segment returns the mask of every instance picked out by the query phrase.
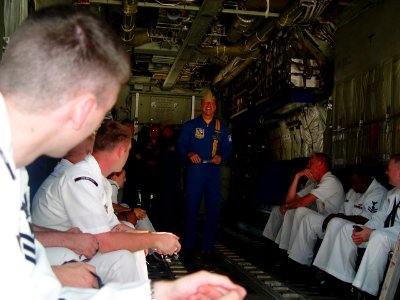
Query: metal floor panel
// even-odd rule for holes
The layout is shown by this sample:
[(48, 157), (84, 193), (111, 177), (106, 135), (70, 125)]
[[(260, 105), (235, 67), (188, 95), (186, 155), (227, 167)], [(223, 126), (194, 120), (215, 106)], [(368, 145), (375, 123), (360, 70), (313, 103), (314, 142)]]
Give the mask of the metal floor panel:
[(239, 230), (234, 230), (220, 226), (218, 233), (216, 246), (217, 254), (215, 260), (211, 263), (202, 260), (200, 253), (196, 253), (195, 262), (190, 264), (184, 263), (177, 257), (168, 257), (161, 261), (152, 259), (148, 259), (149, 263), (148, 267), (150, 279), (156, 280), (161, 279), (170, 279), (179, 278), (195, 271), (202, 269), (215, 273), (223, 274), (228, 276), (235, 282), (245, 287), (248, 293), (246, 300), (272, 299), (281, 300), (297, 299), (300, 300), (306, 299), (311, 300), (333, 300), (346, 299), (342, 296), (333, 294), (322, 294), (318, 287), (306, 276), (295, 269), (275, 268), (272, 266), (278, 261), (277, 257), (278, 249), (274, 249), (270, 242), (257, 237), (250, 236)]

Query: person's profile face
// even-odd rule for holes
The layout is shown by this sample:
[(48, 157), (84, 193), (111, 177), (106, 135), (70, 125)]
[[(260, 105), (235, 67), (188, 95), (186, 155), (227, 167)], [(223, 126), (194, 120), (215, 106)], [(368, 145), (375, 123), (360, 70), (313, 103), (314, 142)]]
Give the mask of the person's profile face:
[(393, 185), (394, 186), (400, 186), (400, 164), (395, 162), (394, 160), (390, 160), (386, 173), (387, 175), (389, 180), (389, 184)]
[(358, 174), (354, 174), (350, 176), (350, 181), (352, 189), (357, 193), (364, 193), (366, 189), (365, 184), (365, 180), (364, 178), (357, 175)]
[(317, 157), (313, 156), (310, 160), (308, 166), (308, 167), (310, 170), (310, 171), (314, 177), (317, 175), (320, 168), (321, 162)]

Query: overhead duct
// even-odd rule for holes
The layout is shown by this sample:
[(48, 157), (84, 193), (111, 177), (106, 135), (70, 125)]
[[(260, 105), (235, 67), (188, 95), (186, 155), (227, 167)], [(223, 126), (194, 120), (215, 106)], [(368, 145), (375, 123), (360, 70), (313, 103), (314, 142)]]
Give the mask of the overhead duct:
[(182, 45), (179, 49), (176, 59), (169, 72), (163, 84), (163, 89), (168, 90), (172, 88), (175, 84), (179, 77), (181, 72), (185, 66), (190, 60), (197, 47), (209, 26), (222, 8), (223, 4), (223, 0), (205, 0), (202, 5), (193, 23), (193, 25), (190, 29), (187, 36)]
[(137, 9), (138, 4), (138, 0), (123, 0), (122, 7), (123, 17), (122, 15), (121, 36), (123, 42), (127, 43), (127, 44), (132, 42), (134, 38), (135, 34), (135, 25)]
[[(185, 0), (186, 3), (182, 5), (177, 4), (171, 5), (167, 5), (160, 3), (156, 3), (144, 1), (138, 2), (138, 7), (154, 8), (173, 9), (189, 11), (199, 11), (200, 7), (192, 5), (186, 5), (197, 1), (191, 1)], [(226, 9), (222, 8), (221, 12), (228, 14), (237, 14), (254, 16), (269, 17), (279, 17), (279, 13), (269, 12), (267, 14), (264, 12), (253, 11), (234, 9)], [(123, 0), (90, 0), (90, 3), (104, 4), (113, 5), (121, 5)], [(46, 0), (51, 1), (53, 0)]]
[[(246, 59), (244, 59), (237, 57), (237, 59), (234, 59), (214, 78), (213, 83), (214, 85), (223, 86), (230, 82), (224, 78), (228, 78), (231, 80), (235, 77), (244, 69), (241, 65), (245, 65), (246, 67), (252, 63), (257, 56), (251, 56)], [(259, 31), (251, 38), (247, 41), (246, 41), (244, 46), (242, 46), (242, 49), (245, 49), (249, 52), (254, 51), (256, 45), (260, 42), (265, 40), (269, 33), (273, 30), (275, 26), (275, 22), (270, 21)], [(256, 52), (257, 55), (260, 52)]]
[(304, 6), (299, 5), (299, 3), (297, 3), (293, 5), (282, 14), (280, 16), (276, 21), (276, 26), (279, 28), (287, 27), (292, 25), (295, 21), (297, 19), (300, 17), (304, 9)]
[(227, 36), (227, 40), (232, 43), (236, 43), (242, 36), (242, 35), (246, 33), (254, 22), (255, 18), (256, 17), (248, 16), (243, 16), (237, 15), (237, 17), (228, 31)]
[(200, 53), (211, 56), (220, 57), (231, 56), (229, 57), (236, 56), (242, 56), (247, 55), (251, 51), (242, 45), (234, 45), (232, 46), (225, 46), (205, 47), (200, 47), (198, 50)]
[(251, 53), (251, 57), (245, 59), (238, 57), (235, 58), (232, 62), (233, 65), (238, 65), (235, 67), (235, 72), (231, 72), (227, 74), (223, 77), (219, 83), (219, 86), (224, 86), (229, 83), (232, 79), (248, 67), (260, 54), (260, 53), (259, 49), (257, 49)]
[(151, 41), (151, 40), (149, 32), (147, 29), (141, 29), (139, 30), (135, 30), (135, 32), (132, 40), (128, 42), (126, 42), (126, 44), (132, 47), (137, 47), (144, 44), (152, 42)]
[[(261, 30), (256, 32), (252, 37), (245, 41), (244, 47), (250, 51), (254, 50), (260, 43), (265, 41), (272, 30), (277, 27), (278, 28), (286, 27), (292, 25), (301, 15), (304, 9), (305, 8), (298, 3), (295, 3), (289, 8), (285, 10), (283, 14), (281, 14), (277, 20), (273, 21), (269, 21)], [(248, 66), (254, 61), (255, 57), (253, 56), (243, 60), (239, 58), (239, 64), (238, 60), (234, 59), (213, 79), (213, 84), (222, 87), (229, 83), (232, 79), (236, 77), (241, 71), (245, 69), (242, 65)]]

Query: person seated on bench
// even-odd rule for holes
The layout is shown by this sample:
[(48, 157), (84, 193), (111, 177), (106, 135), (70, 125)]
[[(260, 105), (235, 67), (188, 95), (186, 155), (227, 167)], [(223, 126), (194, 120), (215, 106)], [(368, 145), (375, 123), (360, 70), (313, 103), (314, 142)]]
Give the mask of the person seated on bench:
[[(329, 156), (323, 153), (314, 153), (311, 157), (307, 168), (297, 173), (294, 178), (289, 188), (286, 198), (286, 203), (278, 207), (273, 208), (270, 218), (264, 230), (263, 235), (275, 241), (281, 249), (288, 250), (292, 232), (292, 228), (297, 229), (299, 225), (295, 221), (295, 214), (299, 207), (308, 207), (325, 215), (338, 212), (344, 199), (344, 194), (343, 187), (339, 179), (330, 172), (331, 166), (331, 161)], [(297, 193), (297, 187), (299, 182), (302, 177), (306, 177), (308, 180), (306, 187)]]
[[(63, 286), (83, 288), (99, 288), (100, 283), (93, 274), (96, 274), (96, 268), (92, 265), (81, 261), (81, 257), (91, 258), (98, 252), (98, 243), (94, 235), (87, 233), (82, 233), (79, 228), (72, 228), (66, 231), (60, 231), (33, 225), (33, 229), (35, 233), (35, 237), (39, 240), (46, 249), (47, 256), (52, 265), (52, 269)], [(117, 270), (122, 266), (115, 265), (113, 269)], [(112, 262), (110, 262), (110, 267), (112, 266)]]
[[(362, 291), (374, 296), (378, 294), (380, 285), (384, 276), (389, 251), (394, 249), (397, 242), (400, 226), (400, 211), (398, 208), (400, 201), (400, 154), (396, 154), (391, 156), (386, 173), (389, 179), (389, 183), (395, 187), (389, 191), (380, 210), (372, 216), (371, 220), (363, 225), (359, 225), (354, 229), (354, 224), (349, 221), (342, 225), (339, 231), (335, 227), (336, 217), (329, 222), (325, 236), (314, 261), (313, 265), (342, 281), (351, 284)], [(355, 269), (358, 247), (366, 248), (366, 250), (358, 270)]]
[(340, 218), (354, 223), (363, 224), (369, 220), (372, 216), (381, 206), (387, 194), (387, 189), (377, 181), (366, 174), (365, 171), (359, 167), (352, 169), (349, 178), (352, 187), (346, 195), (346, 199), (341, 210), (343, 213), (331, 214), (327, 217), (312, 210), (308, 210), (300, 222), (300, 226), (297, 233), (294, 237), (293, 242), (290, 246), (288, 252), (290, 258), (299, 263), (307, 266), (311, 266), (314, 255), (314, 248), (318, 238), (322, 239), (324, 236), (324, 232), (327, 225), (332, 218)]
[[(135, 229), (121, 223), (114, 214), (111, 198), (112, 189), (106, 177), (113, 172), (119, 172), (125, 163), (129, 152), (131, 134), (128, 128), (115, 121), (108, 121), (103, 123), (96, 133), (93, 155), (89, 155), (83, 160), (69, 167), (49, 185), (43, 193), (36, 193), (38, 198), (32, 212), (33, 222), (41, 226), (61, 230), (66, 230), (72, 227), (79, 227), (82, 231), (94, 234), (99, 243), (99, 252), (90, 260), (97, 263), (96, 268), (100, 276), (106, 283), (111, 281), (124, 282), (148, 279), (144, 250), (149, 248), (156, 249), (162, 254), (172, 254), (180, 250), (180, 244), (177, 236), (169, 233), (135, 233)], [(119, 276), (112, 278), (106, 277), (111, 274), (105, 266), (108, 261), (117, 257), (126, 259), (125, 268), (120, 270)]]
[(129, 222), (136, 226), (134, 228), (141, 230), (145, 230), (149, 232), (154, 232), (156, 231), (149, 218), (145, 210), (141, 209), (140, 207), (130, 208), (128, 204), (121, 202), (123, 198), (122, 195), (126, 180), (126, 173), (124, 168), (119, 172), (115, 172), (111, 174), (108, 178), (112, 188), (112, 201), (114, 210), (116, 213), (119, 220), (124, 220)]

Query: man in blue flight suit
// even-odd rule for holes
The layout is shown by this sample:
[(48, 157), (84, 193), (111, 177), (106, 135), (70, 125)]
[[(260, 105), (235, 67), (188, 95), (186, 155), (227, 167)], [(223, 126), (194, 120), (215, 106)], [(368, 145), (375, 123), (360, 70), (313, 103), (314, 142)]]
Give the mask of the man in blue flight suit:
[(232, 148), (231, 137), (226, 126), (218, 119), (214, 117), (216, 109), (216, 98), (208, 88), (203, 94), (201, 101), (201, 115), (189, 121), (184, 124), (178, 141), (177, 150), (183, 157), (189, 159), (186, 176), (185, 211), (184, 242), (184, 257), (187, 262), (193, 262), (195, 251), (197, 232), (197, 220), (203, 192), (205, 197), (206, 217), (204, 227), (204, 231), (201, 249), (204, 258), (212, 258), (215, 251), (215, 247), (214, 243), (217, 227), (220, 207), (221, 189), (221, 180), (220, 165), (223, 160), (229, 158)]

